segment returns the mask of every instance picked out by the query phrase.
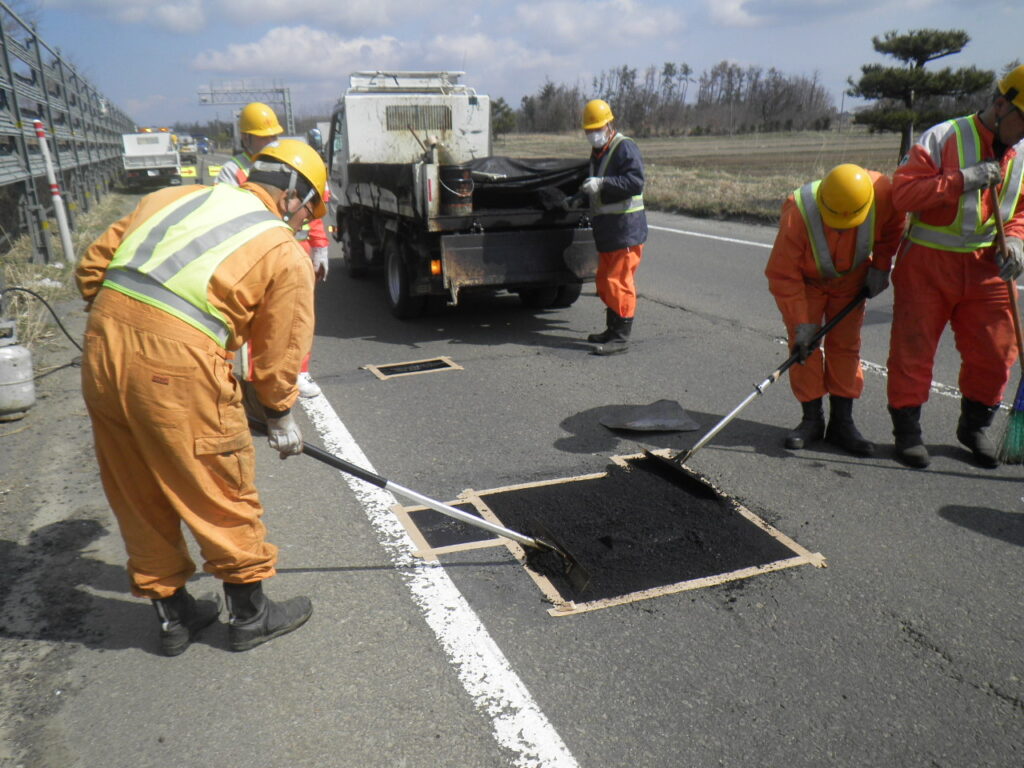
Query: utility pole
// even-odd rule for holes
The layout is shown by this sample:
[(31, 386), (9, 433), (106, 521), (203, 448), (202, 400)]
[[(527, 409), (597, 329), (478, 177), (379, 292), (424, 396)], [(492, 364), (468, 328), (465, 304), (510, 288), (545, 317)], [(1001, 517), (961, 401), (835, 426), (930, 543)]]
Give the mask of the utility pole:
[(289, 88), (277, 82), (269, 83), (243, 80), (242, 81), (222, 82), (200, 87), (198, 91), (199, 104), (204, 105), (219, 105), (223, 104), (244, 105), (254, 101), (262, 102), (274, 107), (276, 112), (280, 109), (279, 116), (283, 118), (286, 135), (295, 135), (295, 128)]

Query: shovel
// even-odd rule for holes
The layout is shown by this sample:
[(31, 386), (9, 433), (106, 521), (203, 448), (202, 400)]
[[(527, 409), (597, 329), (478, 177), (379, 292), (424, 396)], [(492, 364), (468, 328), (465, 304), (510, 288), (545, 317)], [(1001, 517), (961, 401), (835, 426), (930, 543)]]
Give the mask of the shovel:
[[(646, 455), (661, 462), (669, 464), (678, 469), (716, 435), (752, 401), (774, 383), (793, 365), (799, 361), (799, 353), (793, 353), (788, 359), (761, 382), (755, 385), (754, 391), (748, 396), (689, 449), (671, 458), (666, 458), (645, 450)], [(855, 308), (868, 297), (866, 288), (859, 293), (821, 328), (810, 340), (810, 345), (813, 349), (825, 336)]]
[[(556, 555), (560, 563), (562, 573), (573, 588), (580, 592), (589, 584), (590, 576), (580, 563), (550, 537), (531, 537), (430, 498), (347, 461), (305, 441), (301, 452), (332, 467), (373, 485), (415, 502), (468, 525), (482, 529), (500, 537), (512, 540), (526, 547), (543, 553)], [(249, 426), (260, 434), (267, 434), (267, 424), (248, 415)]]

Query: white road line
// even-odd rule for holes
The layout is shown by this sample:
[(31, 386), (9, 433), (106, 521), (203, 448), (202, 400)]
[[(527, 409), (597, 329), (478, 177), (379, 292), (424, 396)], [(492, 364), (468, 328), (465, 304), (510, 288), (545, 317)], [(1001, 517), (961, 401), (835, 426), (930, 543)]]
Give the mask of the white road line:
[[(391, 493), (342, 473), (345, 480), (363, 507), (381, 543), (408, 586), (414, 601), (420, 609), (477, 708), (491, 719), (494, 737), (500, 746), (515, 753), (512, 765), (522, 768), (578, 768), (577, 762), (475, 613), (441, 566), (428, 564), (412, 555), (416, 548), (390, 509), (398, 502)], [(375, 472), (364, 453), (326, 399), (321, 397), (300, 400), (304, 410), (318, 432), (326, 449), (353, 463)]]
[(649, 229), (668, 232), (690, 236), (746, 245), (751, 246), (770, 249), (773, 245), (753, 241), (731, 238), (715, 235), (652, 225), (648, 224)]

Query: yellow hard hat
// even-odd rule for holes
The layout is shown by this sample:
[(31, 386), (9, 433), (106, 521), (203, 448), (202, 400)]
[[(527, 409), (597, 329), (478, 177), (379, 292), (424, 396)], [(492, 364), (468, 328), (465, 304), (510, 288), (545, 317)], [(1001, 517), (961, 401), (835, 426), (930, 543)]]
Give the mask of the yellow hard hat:
[(613, 120), (614, 116), (609, 105), (606, 101), (599, 99), (595, 99), (588, 102), (584, 108), (582, 118), (582, 128), (586, 131), (595, 130), (603, 127)]
[(816, 199), (824, 224), (836, 229), (847, 229), (859, 226), (867, 218), (874, 200), (874, 187), (871, 177), (865, 169), (853, 164), (841, 164), (832, 169), (822, 180), (818, 187)]
[(284, 132), (273, 109), (264, 103), (258, 102), (251, 102), (242, 109), (239, 120), (239, 132), (259, 136), (275, 136)]
[(1000, 93), (1018, 109), (1024, 112), (1024, 65), (1020, 65), (1011, 71), (999, 82), (998, 87)]
[[(253, 171), (285, 172), (295, 171), (305, 179), (317, 195), (313, 211), (313, 218), (322, 218), (326, 213), (326, 197), (327, 173), (325, 165), (319, 154), (305, 142), (294, 139), (282, 139), (270, 143), (257, 153), (253, 160)], [(294, 188), (294, 181), (289, 188)]]

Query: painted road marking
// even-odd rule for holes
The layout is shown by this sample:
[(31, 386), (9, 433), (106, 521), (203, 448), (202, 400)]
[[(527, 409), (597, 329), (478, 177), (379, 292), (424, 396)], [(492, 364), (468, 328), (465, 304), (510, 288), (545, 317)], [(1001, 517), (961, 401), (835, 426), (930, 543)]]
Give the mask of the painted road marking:
[[(515, 754), (512, 764), (518, 768), (578, 768), (578, 764), (557, 732), (536, 703), (476, 614), (440, 565), (428, 563), (414, 556), (416, 548), (391, 510), (398, 502), (391, 493), (342, 473), (344, 479), (362, 506), (384, 549), (403, 578), (412, 596), (478, 710), (491, 720), (495, 741)], [(372, 472), (370, 462), (324, 396), (300, 400), (304, 410), (320, 436), (325, 449)]]
[(772, 245), (758, 242), (738, 239), (703, 233), (652, 225), (648, 225), (649, 229), (662, 231), (690, 236), (746, 245), (770, 249)]

